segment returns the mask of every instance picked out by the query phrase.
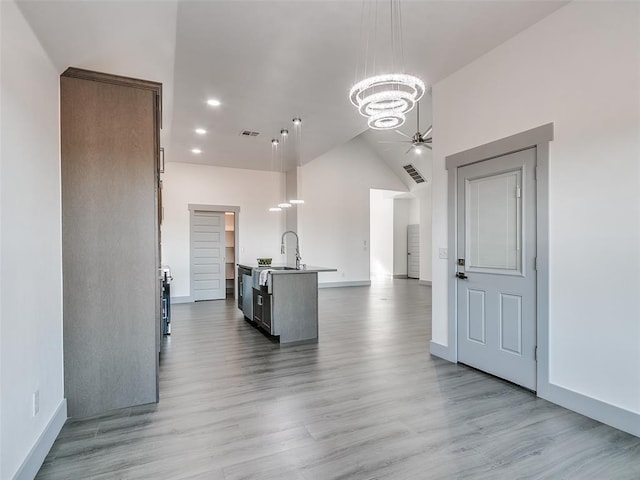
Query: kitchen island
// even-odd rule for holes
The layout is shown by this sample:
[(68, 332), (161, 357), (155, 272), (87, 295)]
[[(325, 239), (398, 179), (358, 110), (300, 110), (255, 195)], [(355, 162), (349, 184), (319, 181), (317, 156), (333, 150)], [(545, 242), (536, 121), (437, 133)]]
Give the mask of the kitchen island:
[[(301, 269), (283, 266), (259, 267), (238, 264), (239, 280), (243, 299), (237, 303), (247, 319), (270, 335), (279, 338), (280, 344), (292, 344), (318, 341), (318, 273), (338, 271), (334, 268), (318, 267), (308, 267)], [(265, 270), (269, 270), (263, 277), (267, 285), (260, 285), (260, 274)]]

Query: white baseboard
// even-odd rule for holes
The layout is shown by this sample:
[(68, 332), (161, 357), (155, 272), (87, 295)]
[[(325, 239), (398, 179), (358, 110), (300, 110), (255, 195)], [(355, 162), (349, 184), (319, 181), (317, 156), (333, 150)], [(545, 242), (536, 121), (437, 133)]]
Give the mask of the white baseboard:
[(552, 384), (548, 384), (543, 389), (539, 389), (538, 394), (541, 398), (608, 425), (631, 434), (640, 438), (640, 414), (627, 410), (562, 387)]
[(430, 353), (435, 356), (446, 360), (450, 362), (456, 362), (453, 353), (449, 347), (435, 342), (430, 340)]
[(170, 300), (171, 304), (193, 303), (191, 296), (179, 296), (177, 297), (171, 297)]
[(423, 280), (419, 280), (419, 285), (430, 286), (432, 286), (432, 281)]
[(66, 399), (62, 399), (57, 409), (44, 430), (30, 451), (15, 475), (13, 480), (32, 480), (38, 472), (43, 462), (60, 432), (67, 418), (67, 404)]
[(371, 286), (371, 281), (348, 281), (346, 282), (333, 282), (319, 283), (317, 288), (331, 288), (344, 287), (367, 286)]
[(394, 274), (393, 277), (395, 279), (407, 279), (409, 278), (407, 274)]

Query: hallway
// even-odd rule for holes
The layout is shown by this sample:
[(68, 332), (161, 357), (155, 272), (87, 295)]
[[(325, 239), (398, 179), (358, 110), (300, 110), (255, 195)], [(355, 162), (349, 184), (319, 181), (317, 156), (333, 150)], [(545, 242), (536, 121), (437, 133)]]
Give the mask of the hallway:
[(320, 330), (318, 343), (282, 348), (245, 321), (232, 300), (173, 305), (172, 337), (167, 337), (160, 370), (160, 403), (130, 408), (86, 420), (68, 421), (41, 469), (38, 479), (280, 479), (494, 479), (537, 478), (560, 479), (640, 479), (640, 439), (539, 399), (527, 391), (464, 366), (452, 364), (429, 355), (431, 289), (413, 280), (394, 280), (363, 287), (324, 289), (319, 290)]

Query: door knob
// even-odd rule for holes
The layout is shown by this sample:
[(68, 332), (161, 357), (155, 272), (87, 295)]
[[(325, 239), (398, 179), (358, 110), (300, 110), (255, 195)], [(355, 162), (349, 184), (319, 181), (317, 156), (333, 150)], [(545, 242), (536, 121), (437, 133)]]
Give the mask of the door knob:
[(464, 272), (457, 272), (455, 276), (460, 279), (468, 279), (468, 278)]

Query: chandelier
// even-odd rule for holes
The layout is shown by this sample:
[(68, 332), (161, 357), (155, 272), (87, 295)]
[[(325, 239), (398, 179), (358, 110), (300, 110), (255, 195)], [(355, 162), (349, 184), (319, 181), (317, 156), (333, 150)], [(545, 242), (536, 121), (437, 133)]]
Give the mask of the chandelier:
[[(368, 118), (369, 128), (381, 130), (396, 128), (402, 125), (406, 119), (406, 115), (422, 97), (426, 89), (423, 81), (415, 76), (404, 73), (378, 73), (355, 83), (351, 89), (349, 95), (351, 103), (357, 108), (360, 114)], [(373, 2), (363, 2), (362, 15), (362, 30), (364, 74), (375, 73), (376, 66), (380, 63), (377, 57), (377, 43), (381, 41), (377, 38), (378, 26), (378, 14), (377, 1)], [(384, 45), (390, 49), (390, 68), (394, 72), (397, 59), (404, 71), (404, 57), (401, 25), (402, 21), (401, 17), (400, 0), (390, 0), (390, 40)], [(369, 52), (369, 44), (373, 44), (373, 52)], [(368, 71), (370, 64), (373, 72)]]

